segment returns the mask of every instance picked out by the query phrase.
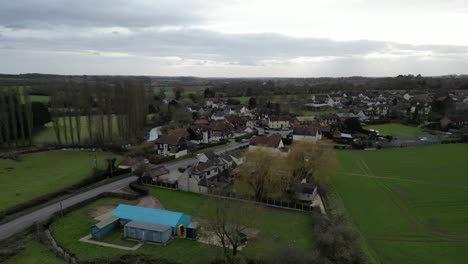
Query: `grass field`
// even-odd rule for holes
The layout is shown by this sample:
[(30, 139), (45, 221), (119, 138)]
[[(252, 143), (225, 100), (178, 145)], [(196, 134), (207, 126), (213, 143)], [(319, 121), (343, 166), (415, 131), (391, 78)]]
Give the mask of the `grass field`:
[(317, 111), (311, 111), (307, 110), (297, 113), (303, 116), (312, 116), (329, 115), (336, 114), (337, 112), (337, 110), (335, 109), (329, 109), (331, 110)]
[[(56, 134), (55, 134), (52, 122), (50, 122), (45, 125), (45, 128), (35, 134), (34, 139), (34, 143), (39, 145), (55, 143), (57, 142)], [(71, 143), (71, 137), (69, 129), (65, 129), (64, 122), (65, 121), (68, 128), (69, 122), (69, 118), (60, 118), (59, 123), (59, 127), (61, 130), (62, 143)], [(88, 125), (88, 120), (86, 116), (80, 116), (80, 124), (81, 128), (80, 130), (81, 142), (85, 142), (89, 140)], [(116, 116), (112, 116), (112, 133), (114, 137), (118, 136), (117, 120)], [(92, 118), (94, 134), (98, 134), (97, 132), (99, 128), (98, 124), (100, 124), (99, 116), (93, 116)], [(105, 115), (104, 120), (105, 125), (104, 126), (105, 135), (109, 134), (108, 133), (107, 117)], [(74, 117), (72, 120), (72, 127), (75, 128), (76, 124)], [(77, 136), (75, 131), (74, 134), (75, 144), (77, 141)], [(69, 140), (65, 140), (64, 135), (66, 132)]]
[(404, 138), (414, 138), (420, 136), (426, 135), (428, 134), (422, 131), (422, 130), (418, 128), (413, 126), (409, 126), (401, 124), (384, 124), (380, 125), (372, 125), (366, 126), (363, 128), (368, 129), (374, 129), (379, 131), (380, 135), (385, 136), (390, 135), (395, 137)]
[[(222, 255), (222, 248), (208, 245), (192, 240), (177, 239), (164, 247), (147, 244), (135, 251), (123, 251), (79, 242), (78, 239), (90, 233), (91, 226), (98, 221), (91, 218), (90, 214), (97, 206), (122, 203), (130, 204), (135, 202), (115, 199), (102, 199), (73, 212), (53, 223), (51, 228), (55, 238), (70, 252), (76, 255), (79, 260), (85, 260), (112, 257), (127, 254), (146, 254), (172, 261), (183, 263), (205, 263), (212, 258)], [(267, 208), (258, 218), (258, 227), (260, 234), (256, 240), (250, 241), (248, 245), (241, 253), (250, 256), (261, 256), (273, 251), (280, 242), (285, 242), (299, 249), (306, 250), (312, 246), (312, 224), (311, 217), (305, 213)], [(150, 194), (159, 199), (165, 209), (187, 213), (195, 217), (201, 217), (199, 208), (206, 202), (206, 197), (197, 194), (181, 192), (157, 188), (150, 188)], [(125, 243), (122, 238), (114, 234), (106, 241), (118, 244)]]
[[(168, 88), (166, 89), (165, 90), (165, 97), (171, 98), (175, 98), (175, 92), (174, 88)], [(204, 92), (201, 90), (191, 90), (185, 89), (182, 91), (182, 95), (196, 94)], [(159, 94), (160, 92), (160, 88), (153, 88), (154, 95), (155, 94)]]
[(466, 160), (468, 153), (468, 145), (456, 145), (437, 145), (425, 147), (372, 151), (339, 151), (339, 158), (342, 166), (341, 171), (331, 177), (332, 183), (346, 210), (361, 233), (376, 262), (387, 263), (468, 263), (468, 223), (468, 164)]
[(31, 240), (25, 245), (25, 249), (18, 254), (8, 259), (4, 264), (45, 264), (43, 263), (52, 264), (65, 264), (65, 261), (57, 257), (44, 245), (35, 240)]
[(50, 100), (50, 96), (40, 95), (32, 95), (30, 96), (31, 102), (35, 102), (48, 103)]
[(249, 101), (251, 97), (249, 96), (239, 96), (237, 97), (223, 97), (220, 99), (226, 99), (224, 100), (231, 99), (239, 100), (242, 105), (248, 105)]
[[(22, 155), (20, 161), (6, 160), (0, 158), (0, 210), (28, 201), (34, 198), (63, 188), (73, 184), (86, 177), (92, 174), (93, 166), (94, 153), (89, 152), (67, 151), (49, 151)], [(107, 164), (105, 159), (114, 155), (110, 153), (98, 152), (98, 166), (104, 168)]]

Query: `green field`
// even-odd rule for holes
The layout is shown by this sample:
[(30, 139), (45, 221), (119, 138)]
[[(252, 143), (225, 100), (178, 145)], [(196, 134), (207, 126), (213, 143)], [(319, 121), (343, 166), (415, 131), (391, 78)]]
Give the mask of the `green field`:
[[(145, 254), (181, 263), (204, 263), (213, 258), (222, 256), (222, 248), (205, 244), (195, 241), (182, 239), (178, 239), (165, 246), (158, 246), (147, 244), (135, 251), (126, 251), (93, 245), (77, 241), (78, 239), (90, 233), (91, 226), (98, 222), (89, 216), (97, 206), (123, 203), (130, 204), (135, 202), (115, 199), (101, 199), (69, 214), (53, 223), (51, 227), (54, 236), (62, 246), (82, 260), (105, 258), (127, 254)], [(275, 245), (281, 242), (287, 243), (301, 250), (306, 250), (312, 247), (312, 219), (307, 213), (267, 208), (258, 217), (258, 229), (260, 233), (255, 240), (250, 241), (248, 245), (241, 253), (250, 256), (263, 256), (276, 249)], [(157, 198), (166, 209), (187, 213), (194, 217), (203, 218), (199, 210), (207, 199), (206, 197), (198, 194), (175, 191), (157, 188), (150, 188), (150, 194)], [(120, 244), (126, 243), (122, 238), (114, 234), (104, 241)]]
[(63, 264), (66, 262), (61, 259), (57, 257), (44, 245), (35, 240), (31, 240), (26, 244), (24, 249), (18, 254), (8, 259), (4, 264), (45, 264), (43, 263), (52, 264)]
[(318, 111), (314, 111), (306, 110), (301, 112), (295, 113), (304, 116), (312, 116), (329, 115), (336, 114), (337, 112), (337, 110), (335, 109), (328, 109), (330, 110)]
[(339, 158), (342, 166), (341, 171), (331, 177), (334, 188), (350, 217), (361, 233), (376, 262), (387, 263), (468, 263), (468, 223), (468, 162), (466, 162), (468, 154), (468, 145), (456, 144), (458, 145), (437, 145), (425, 147), (372, 151), (339, 151)]
[[(175, 90), (172, 88), (168, 88), (166, 89), (165, 90), (165, 97), (170, 98), (175, 98)], [(202, 92), (202, 90), (195, 90), (183, 89), (182, 91), (182, 95), (197, 94)], [(159, 94), (160, 92), (160, 88), (153, 88), (154, 95), (155, 94)]]
[(364, 129), (373, 129), (378, 130), (380, 135), (385, 136), (390, 135), (395, 137), (404, 138), (415, 138), (419, 136), (427, 135), (428, 134), (418, 128), (413, 126), (409, 126), (401, 124), (383, 124), (381, 125), (374, 125), (364, 126)]
[[(33, 139), (34, 143), (40, 145), (57, 143), (56, 135), (53, 126), (53, 122), (47, 123), (43, 129), (36, 133)], [(64, 122), (65, 121), (68, 128), (69, 123), (69, 119), (61, 117), (59, 120), (59, 127), (61, 131), (62, 143), (72, 143), (69, 129), (65, 129)], [(88, 125), (88, 118), (85, 116), (80, 116), (80, 130), (81, 142), (83, 143), (89, 140)], [(94, 135), (98, 134), (100, 121), (100, 116), (92, 116), (92, 122)], [(113, 115), (112, 118), (112, 133), (114, 137), (118, 137), (117, 117)], [(104, 132), (107, 137), (108, 134), (108, 129), (107, 116), (104, 116)], [(72, 120), (72, 127), (75, 128), (76, 124), (74, 117)], [(77, 136), (75, 131), (74, 136), (75, 143), (77, 143)], [(66, 141), (63, 134), (67, 133), (68, 138)]]
[(30, 96), (31, 102), (35, 102), (48, 103), (50, 100), (50, 96), (38, 95), (32, 95)]
[[(66, 151), (49, 151), (22, 155), (20, 161), (0, 159), (0, 210), (25, 202), (42, 195), (59, 190), (73, 184), (86, 177), (91, 175), (93, 168), (94, 153), (90, 152)], [(110, 153), (102, 152), (98, 152), (98, 166), (105, 169), (106, 163), (105, 159), (114, 155)]]
[(251, 97), (249, 96), (239, 96), (237, 97), (223, 97), (220, 99), (226, 99), (224, 100), (231, 99), (239, 100), (242, 105), (248, 105), (249, 101)]

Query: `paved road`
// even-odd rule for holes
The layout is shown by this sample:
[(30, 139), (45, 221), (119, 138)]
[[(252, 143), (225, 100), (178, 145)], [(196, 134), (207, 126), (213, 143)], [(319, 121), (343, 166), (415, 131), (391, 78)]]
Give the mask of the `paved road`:
[[(55, 203), (37, 210), (31, 213), (27, 214), (0, 226), (0, 240), (5, 239), (20, 231), (25, 229), (33, 224), (34, 222), (46, 220), (48, 218), (54, 213), (60, 211), (60, 202)], [(138, 177), (132, 176), (127, 178), (104, 185), (83, 193), (78, 194), (62, 201), (62, 207), (65, 208), (83, 201), (90, 198), (94, 197), (102, 193), (117, 190), (122, 188), (126, 186), (131, 182), (135, 181)]]
[[(0, 241), (7, 238), (20, 231), (25, 229), (30, 226), (35, 222), (44, 220), (50, 217), (54, 213), (60, 211), (60, 202), (58, 202), (42, 208), (11, 221), (0, 226)], [(127, 178), (101, 186), (86, 192), (75, 195), (62, 201), (62, 207), (65, 208), (96, 196), (102, 193), (121, 189), (137, 179), (136, 175)], [(186, 167), (194, 164), (198, 161), (195, 157), (190, 159), (182, 160), (165, 164), (168, 169), (175, 169), (181, 167)], [(230, 144), (220, 149), (214, 150), (218, 154), (228, 151), (231, 151), (248, 145), (248, 143), (241, 142), (243, 143), (236, 143)]]
[[(163, 164), (168, 170), (172, 170), (177, 169), (181, 167), (185, 167), (196, 164), (198, 161), (195, 157), (193, 158), (188, 159), (172, 162), (168, 162), (170, 163)], [(247, 142), (242, 142), (238, 143), (232, 143), (222, 148), (218, 149), (217, 148), (214, 152), (217, 154), (221, 154), (225, 152), (235, 150), (249, 145), (249, 143)]]

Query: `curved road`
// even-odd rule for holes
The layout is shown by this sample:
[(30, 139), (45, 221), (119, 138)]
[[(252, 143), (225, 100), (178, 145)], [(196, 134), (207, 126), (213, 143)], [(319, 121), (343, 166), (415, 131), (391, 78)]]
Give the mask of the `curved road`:
[[(0, 241), (5, 239), (13, 235), (18, 232), (23, 230), (30, 226), (36, 222), (45, 220), (51, 216), (52, 214), (61, 210), (61, 202), (63, 210), (64, 209), (76, 204), (105, 192), (109, 192), (121, 189), (137, 179), (136, 175), (127, 178), (107, 184), (85, 192), (73, 196), (61, 201), (42, 208), (28, 214), (22, 216), (0, 226)], [(183, 167), (194, 164), (198, 161), (195, 157), (190, 159), (182, 160), (170, 163), (162, 164), (169, 169)], [(215, 151), (218, 155), (227, 151), (231, 151), (248, 145), (248, 143), (234, 143)]]
[[(25, 229), (33, 224), (34, 222), (46, 220), (48, 218), (54, 213), (60, 211), (61, 207), (59, 202), (58, 202), (42, 208), (28, 214), (22, 216), (0, 226), (0, 240), (6, 239), (16, 233)], [(122, 188), (126, 186), (137, 179), (136, 175), (127, 178), (104, 185), (83, 193), (78, 194), (62, 201), (61, 202), (64, 209), (70, 206), (96, 196), (102, 193), (114, 191)]]

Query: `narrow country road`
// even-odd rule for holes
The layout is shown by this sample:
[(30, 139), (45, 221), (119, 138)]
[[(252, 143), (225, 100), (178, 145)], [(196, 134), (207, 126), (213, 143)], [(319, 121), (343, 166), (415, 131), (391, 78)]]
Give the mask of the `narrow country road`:
[[(50, 217), (54, 213), (60, 211), (60, 202), (58, 202), (42, 208), (30, 213), (17, 218), (0, 226), (0, 241), (5, 239), (13, 235), (18, 232), (23, 230), (30, 226), (35, 222), (44, 220)], [(105, 192), (114, 191), (123, 188), (138, 178), (135, 175), (127, 178), (104, 185), (68, 198), (61, 202), (64, 209), (76, 204)], [(184, 167), (195, 164), (197, 161), (196, 157), (189, 159), (166, 163), (167, 164), (162, 164), (169, 168), (173, 168)], [(248, 143), (234, 143), (214, 151), (218, 154), (228, 151), (231, 151), (248, 145)]]
[[(50, 217), (54, 213), (60, 211), (60, 202), (58, 202), (42, 208), (28, 214), (22, 216), (0, 226), (0, 240), (6, 239), (16, 233), (25, 229), (30, 226), (35, 222), (44, 220)], [(76, 195), (66, 199), (61, 202), (64, 209), (68, 207), (88, 199), (96, 196), (102, 193), (117, 190), (122, 188), (126, 186), (137, 179), (136, 175), (117, 181), (116, 181)]]

